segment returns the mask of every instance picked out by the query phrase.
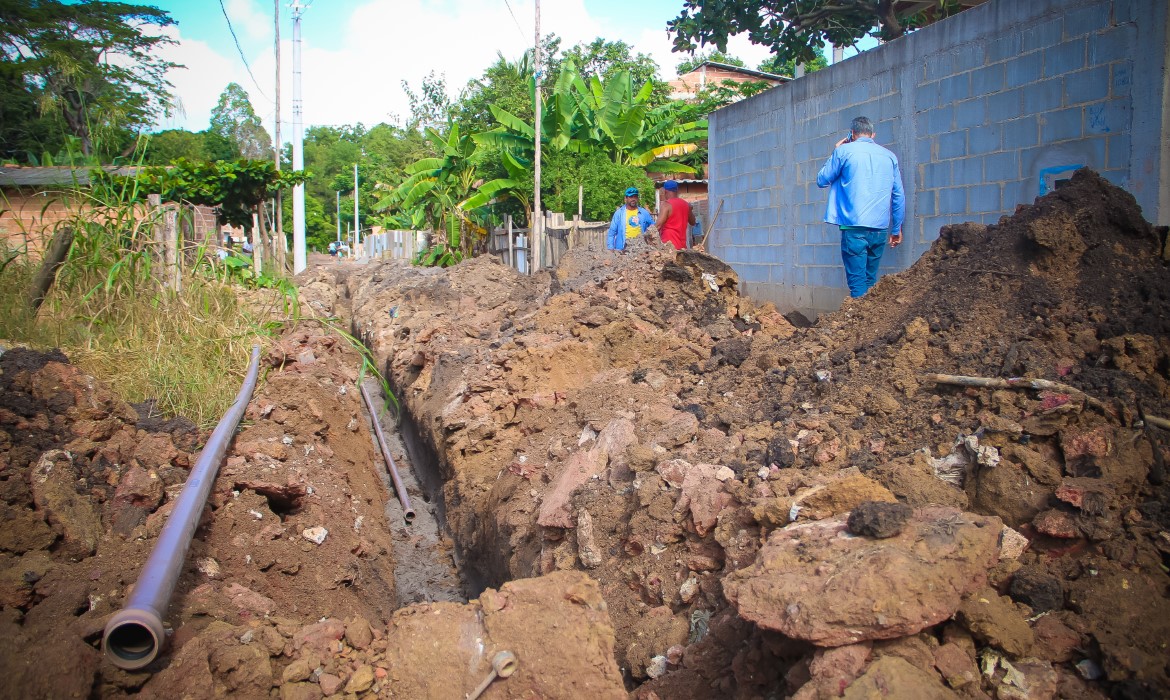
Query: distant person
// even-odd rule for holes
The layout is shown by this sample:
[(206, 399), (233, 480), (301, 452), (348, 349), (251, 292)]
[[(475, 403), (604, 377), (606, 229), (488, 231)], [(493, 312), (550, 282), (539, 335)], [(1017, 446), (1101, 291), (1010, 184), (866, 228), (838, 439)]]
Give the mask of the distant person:
[(242, 246), (242, 252), (248, 255), (252, 255), (253, 251), (254, 251), (253, 247), (251, 243), (245, 239)]
[(690, 204), (678, 196), (678, 183), (673, 180), (667, 180), (663, 187), (666, 197), (658, 214), (656, 226), (660, 233), (661, 241), (670, 243), (678, 250), (686, 249), (687, 245), (687, 233), (690, 227), (697, 223), (694, 211)]
[(336, 256), (338, 253), (338, 245), (336, 241), (331, 241), (328, 246), (328, 254), (331, 256)]
[(861, 297), (876, 283), (881, 259), (887, 244), (892, 248), (901, 244), (905, 207), (905, 197), (897, 156), (875, 143), (873, 123), (862, 115), (852, 121), (850, 134), (836, 143), (832, 154), (817, 176), (817, 187), (830, 189), (824, 222), (840, 226), (842, 258), (851, 297)]
[(607, 237), (607, 249), (614, 250), (625, 250), (627, 240), (638, 238), (648, 230), (654, 223), (654, 219), (648, 210), (643, 207), (639, 206), (639, 190), (635, 187), (629, 187), (625, 192), (625, 200), (623, 205), (618, 207), (611, 219)]

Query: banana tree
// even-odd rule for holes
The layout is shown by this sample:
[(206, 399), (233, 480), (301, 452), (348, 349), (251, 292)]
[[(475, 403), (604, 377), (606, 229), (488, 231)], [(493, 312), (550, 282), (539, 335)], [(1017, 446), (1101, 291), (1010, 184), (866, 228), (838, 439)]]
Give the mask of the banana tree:
[(376, 204), (375, 209), (386, 212), (399, 221), (407, 221), (412, 228), (429, 228), (432, 233), (427, 247), (419, 253), (419, 264), (445, 266), (457, 263), (470, 253), (473, 235), (486, 233), (460, 205), (473, 192), (477, 177), (473, 156), (477, 145), (469, 134), (461, 134), (457, 124), (451, 124), (445, 137), (431, 127), (426, 130), (426, 138), (436, 149), (438, 156), (421, 159), (405, 168), (406, 178)]

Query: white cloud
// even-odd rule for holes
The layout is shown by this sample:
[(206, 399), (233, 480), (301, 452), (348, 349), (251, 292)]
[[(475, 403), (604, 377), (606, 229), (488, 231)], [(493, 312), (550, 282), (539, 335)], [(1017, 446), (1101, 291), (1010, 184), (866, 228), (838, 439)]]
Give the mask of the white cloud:
[(233, 27), (242, 42), (246, 39), (252, 42), (265, 41), (271, 44), (274, 20), (272, 13), (274, 8), (267, 4), (263, 11), (255, 0), (227, 0), (224, 5)]
[[(336, 50), (323, 49), (305, 41), (302, 64), (305, 125), (373, 124), (407, 116), (410, 104), (400, 84), (404, 79), (417, 91), (428, 72), (445, 75), (450, 96), (454, 99), (470, 79), (477, 77), (494, 61), (498, 50), (512, 61), (531, 45), (535, 33), (532, 0), (509, 0), (515, 19), (502, 0), (372, 0), (352, 8)], [(167, 57), (189, 67), (170, 76), (187, 114), (162, 126), (200, 130), (207, 128), (210, 111), (227, 82), (237, 82), (249, 92), (256, 111), (269, 131), (273, 131), (274, 103), (273, 81), (275, 60), (271, 48), (271, 20), (257, 0), (227, 0), (226, 6), (246, 51), (260, 89), (249, 78), (228, 36), (217, 52), (204, 42), (187, 39), (165, 51)], [(559, 0), (542, 5), (542, 34), (556, 33), (565, 48), (601, 36), (609, 40), (622, 40), (655, 59), (663, 79), (671, 79), (683, 55), (671, 53), (671, 39), (664, 29), (602, 21), (590, 15), (585, 0)], [(291, 136), (292, 106), (292, 50), (290, 21), (285, 13), (282, 29), (282, 136), (287, 141)], [(740, 38), (731, 38), (728, 50), (755, 68), (769, 53)], [(308, 37), (314, 13), (324, 11), (323, 3), (306, 11), (303, 22)], [(258, 35), (246, 40), (244, 31)]]

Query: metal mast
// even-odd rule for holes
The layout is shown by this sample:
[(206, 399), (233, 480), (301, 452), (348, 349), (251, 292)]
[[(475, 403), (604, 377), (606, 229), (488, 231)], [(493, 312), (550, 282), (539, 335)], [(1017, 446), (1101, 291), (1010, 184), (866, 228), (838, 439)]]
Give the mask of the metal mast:
[(535, 92), (535, 120), (534, 198), (533, 219), (530, 223), (530, 233), (534, 255), (532, 269), (539, 270), (542, 266), (543, 247), (542, 242), (542, 221), (540, 191), (541, 187), (542, 98), (541, 91), (542, 68), (541, 63), (540, 6), (540, 0), (535, 0), (535, 33), (534, 62)]
[[(303, 144), (303, 117), (301, 55), (302, 50), (301, 29), (301, 19), (306, 6), (302, 6), (299, 0), (293, 0), (291, 5), (293, 20), (293, 168), (297, 172), (304, 169)], [(306, 269), (305, 208), (305, 187), (302, 183), (294, 186), (293, 195), (293, 206), (294, 226), (293, 237), (294, 259), (293, 271), (295, 275)]]

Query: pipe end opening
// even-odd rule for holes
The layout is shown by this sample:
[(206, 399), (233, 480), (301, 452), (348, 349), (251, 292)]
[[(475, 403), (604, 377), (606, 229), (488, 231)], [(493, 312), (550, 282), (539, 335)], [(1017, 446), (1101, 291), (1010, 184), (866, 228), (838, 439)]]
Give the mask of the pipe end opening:
[(128, 670), (139, 669), (151, 663), (159, 653), (163, 641), (148, 621), (130, 619), (118, 621), (107, 629), (103, 642), (103, 649), (106, 655), (115, 666)]
[(415, 513), (412, 509), (404, 512), (404, 519), (407, 525), (412, 524), (415, 518)]

